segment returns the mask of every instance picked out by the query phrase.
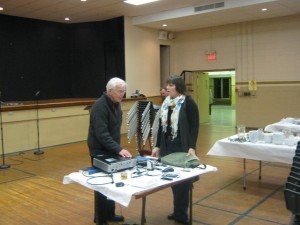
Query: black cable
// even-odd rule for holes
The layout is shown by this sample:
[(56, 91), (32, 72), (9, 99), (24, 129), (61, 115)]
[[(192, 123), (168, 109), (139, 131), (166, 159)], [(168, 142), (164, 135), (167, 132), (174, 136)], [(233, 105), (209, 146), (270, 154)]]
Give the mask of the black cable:
[[(92, 185), (100, 185), (113, 184), (114, 182), (113, 174), (107, 174), (109, 175), (94, 176), (91, 177), (87, 179), (86, 183)], [(103, 177), (111, 177), (111, 181), (110, 182), (100, 183), (92, 183), (89, 181), (96, 178), (100, 178)], [(89, 177), (88, 175), (87, 177)]]
[(9, 156), (10, 161), (13, 161), (18, 162), (20, 163), (12, 164), (10, 165), (20, 165), (24, 163), (25, 162), (19, 159), (15, 159), (11, 157), (20, 156), (18, 155), (12, 155), (14, 156)]
[(32, 161), (39, 161), (45, 158), (41, 155), (38, 155), (39, 158), (38, 159), (34, 159), (28, 158), (23, 156), (23, 154), (21, 154), (23, 159), (29, 160)]

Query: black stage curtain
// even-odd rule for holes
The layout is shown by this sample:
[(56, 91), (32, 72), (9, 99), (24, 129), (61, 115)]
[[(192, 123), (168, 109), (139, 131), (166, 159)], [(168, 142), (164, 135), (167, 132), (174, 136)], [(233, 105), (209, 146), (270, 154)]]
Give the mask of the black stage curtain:
[(105, 89), (105, 85), (109, 78), (117, 76), (125, 80), (124, 33), (124, 18), (122, 17), (104, 21), (96, 22), (72, 24), (65, 24), (10, 16), (0, 15), (0, 89), (2, 96), (0, 101), (21, 101), (34, 100), (36, 92), (40, 91), (39, 99), (82, 98), (95, 98), (100, 96)]

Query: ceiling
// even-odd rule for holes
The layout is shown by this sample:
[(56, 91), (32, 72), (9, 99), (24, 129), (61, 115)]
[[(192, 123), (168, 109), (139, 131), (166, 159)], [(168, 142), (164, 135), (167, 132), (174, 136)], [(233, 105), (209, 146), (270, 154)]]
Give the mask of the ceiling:
[[(4, 8), (0, 13), (1, 14), (43, 20), (64, 23), (74, 23), (100, 21), (122, 16), (132, 17), (133, 25), (153, 28), (159, 30), (165, 30), (173, 32), (203, 28), (233, 23), (264, 19), (299, 14), (300, 12), (300, 0), (161, 0), (149, 4), (137, 6), (127, 4), (120, 0), (86, 0), (84, 3), (79, 0), (0, 0), (0, 6)], [(211, 5), (215, 6), (215, 3), (221, 3), (224, 2), (224, 7), (216, 8), (195, 12), (195, 7), (207, 5)], [(65, 21), (64, 17), (69, 17), (71, 21)], [(262, 8), (267, 8), (267, 11), (261, 11)], [(167, 27), (162, 27), (162, 24), (167, 24)]]

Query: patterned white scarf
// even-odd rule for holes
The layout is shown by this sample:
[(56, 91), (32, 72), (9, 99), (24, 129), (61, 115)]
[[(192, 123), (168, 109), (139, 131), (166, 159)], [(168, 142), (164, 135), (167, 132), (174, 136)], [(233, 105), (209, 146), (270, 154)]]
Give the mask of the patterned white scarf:
[(162, 124), (163, 132), (166, 133), (168, 124), (167, 123), (169, 106), (174, 109), (171, 115), (171, 131), (172, 137), (173, 139), (177, 137), (179, 112), (181, 107), (181, 106), (185, 100), (185, 95), (179, 95), (181, 96), (177, 96), (175, 99), (170, 97), (171, 96), (167, 96), (162, 105), (161, 110), (161, 120)]

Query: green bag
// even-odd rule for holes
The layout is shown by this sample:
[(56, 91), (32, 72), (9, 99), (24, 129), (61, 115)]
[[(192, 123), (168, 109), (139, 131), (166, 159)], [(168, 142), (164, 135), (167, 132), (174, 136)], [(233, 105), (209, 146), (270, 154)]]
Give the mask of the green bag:
[(191, 155), (187, 156), (187, 152), (175, 152), (161, 158), (161, 162), (164, 164), (170, 165), (173, 166), (185, 168), (194, 168), (200, 165), (200, 160)]

